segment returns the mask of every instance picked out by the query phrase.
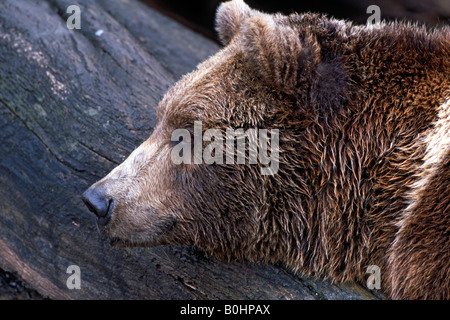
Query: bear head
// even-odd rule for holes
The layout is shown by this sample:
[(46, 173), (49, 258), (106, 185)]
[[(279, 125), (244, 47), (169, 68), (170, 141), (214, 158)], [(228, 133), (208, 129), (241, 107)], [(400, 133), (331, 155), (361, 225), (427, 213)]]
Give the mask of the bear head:
[[(170, 89), (160, 103), (157, 110), (157, 123), (151, 136), (122, 163), (84, 193), (83, 200), (98, 217), (98, 228), (117, 246), (152, 246), (175, 243), (195, 246), (213, 255), (271, 262), (277, 262), (282, 254), (279, 247), (286, 237), (281, 234), (296, 225), (290, 219), (277, 217), (276, 211), (296, 205), (287, 193), (303, 191), (301, 183), (295, 183), (295, 190), (284, 192), (284, 187), (297, 166), (308, 166), (293, 157), (296, 148), (292, 143), (298, 131), (311, 117), (299, 117), (295, 105), (301, 106), (302, 97), (308, 96), (310, 78), (317, 74), (320, 62), (320, 48), (315, 38), (300, 30), (290, 17), (266, 14), (250, 8), (241, 0), (221, 4), (216, 15), (216, 29), (224, 48), (183, 78)], [(238, 162), (237, 142), (230, 147), (236, 152), (229, 162), (229, 154), (222, 153), (228, 147), (221, 148), (231, 128), (235, 139), (244, 141), (244, 161)], [(278, 156), (263, 164), (260, 157), (252, 158), (250, 133), (256, 133), (257, 141), (267, 140), (265, 145), (257, 144), (256, 151), (266, 148), (267, 153)], [(215, 161), (194, 158), (199, 149), (200, 157), (206, 153)], [(260, 170), (269, 166), (273, 169), (268, 173)], [(213, 151), (208, 141), (216, 147)]]

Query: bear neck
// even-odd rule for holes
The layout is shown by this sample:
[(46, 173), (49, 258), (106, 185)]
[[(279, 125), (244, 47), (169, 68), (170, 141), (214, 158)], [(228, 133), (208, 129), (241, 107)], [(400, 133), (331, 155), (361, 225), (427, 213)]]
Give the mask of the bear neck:
[[(368, 33), (376, 32), (362, 27), (338, 26), (331, 24), (324, 28), (317, 27), (315, 33), (322, 49), (320, 64), (304, 80), (307, 84), (299, 85), (296, 102), (292, 106), (296, 113), (284, 122), (284, 128), (280, 132), (280, 167), (277, 175), (267, 183), (268, 207), (261, 209), (263, 218), (256, 230), (257, 234), (266, 233), (255, 246), (255, 255), (262, 254), (257, 260), (286, 264), (291, 269), (340, 281), (362, 278), (368, 265), (378, 265), (384, 270), (387, 264), (386, 256), (398, 230), (397, 223), (409, 203), (408, 195), (420, 174), (419, 169), (425, 147), (418, 139), (436, 119), (436, 108), (444, 102), (446, 86), (434, 87), (432, 96), (411, 96), (407, 89), (418, 83), (444, 83), (435, 70), (448, 68), (448, 62), (441, 58), (448, 56), (448, 51), (437, 33), (413, 32), (412, 26), (382, 25), (383, 31), (369, 37)], [(341, 33), (335, 38), (335, 28), (341, 28)], [(385, 66), (393, 63), (397, 67), (387, 70)], [(333, 41), (329, 41), (327, 33), (333, 34)], [(403, 37), (399, 40), (399, 28)], [(308, 19), (302, 16), (303, 23)], [(440, 97), (437, 102), (432, 99)]]

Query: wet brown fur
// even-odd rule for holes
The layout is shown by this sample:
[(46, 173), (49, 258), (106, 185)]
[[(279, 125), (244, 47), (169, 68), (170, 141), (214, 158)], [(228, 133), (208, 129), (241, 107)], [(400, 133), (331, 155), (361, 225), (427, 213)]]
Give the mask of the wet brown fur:
[[(450, 96), (450, 28), (432, 30), (415, 25), (395, 23), (373, 27), (357, 26), (316, 14), (268, 15), (249, 8), (240, 0), (222, 4), (217, 14), (217, 29), (225, 48), (172, 88), (159, 105), (156, 130), (142, 148), (142, 155), (151, 144), (152, 156), (132, 156), (112, 174), (94, 185), (104, 187), (117, 203), (110, 225), (104, 230), (109, 236), (121, 239), (125, 245), (153, 245), (178, 243), (195, 246), (216, 257), (284, 264), (293, 270), (338, 281), (365, 280), (367, 266), (376, 264), (381, 267), (382, 287), (391, 298), (428, 299), (450, 299), (450, 149), (444, 150), (438, 164), (426, 172), (422, 167), (427, 149), (426, 136), (432, 131), (440, 108)], [(170, 133), (177, 128), (192, 128), (194, 120), (201, 120), (204, 128), (263, 128), (280, 130), (280, 169), (274, 176), (262, 176), (257, 165), (175, 165), (170, 162)], [(428, 174), (427, 184), (419, 188), (414, 184)]]

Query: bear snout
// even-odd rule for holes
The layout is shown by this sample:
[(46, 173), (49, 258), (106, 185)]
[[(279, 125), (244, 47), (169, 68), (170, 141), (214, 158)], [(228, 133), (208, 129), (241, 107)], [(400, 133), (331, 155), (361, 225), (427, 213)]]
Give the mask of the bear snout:
[(106, 195), (102, 188), (96, 187), (90, 187), (82, 196), (83, 201), (90, 211), (94, 213), (97, 217), (99, 226), (106, 226), (110, 220), (114, 207), (114, 199)]

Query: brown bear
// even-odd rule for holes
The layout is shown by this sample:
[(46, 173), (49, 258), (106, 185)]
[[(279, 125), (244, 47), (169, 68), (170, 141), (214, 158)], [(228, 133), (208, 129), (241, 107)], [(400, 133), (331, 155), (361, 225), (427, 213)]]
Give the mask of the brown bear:
[[(411, 24), (385, 23), (369, 26), (359, 26), (317, 14), (269, 15), (250, 8), (241, 0), (221, 4), (217, 12), (216, 27), (224, 48), (171, 88), (158, 106), (157, 123), (151, 136), (120, 165), (84, 193), (83, 200), (98, 217), (98, 227), (117, 246), (153, 246), (176, 243), (197, 247), (214, 257), (284, 264), (293, 270), (335, 281), (365, 280), (368, 266), (377, 266), (380, 271), (382, 287), (391, 299), (450, 299), (450, 28), (432, 29)], [(251, 152), (245, 153), (246, 163), (174, 161), (173, 152), (175, 148), (188, 160), (195, 156), (189, 151), (199, 147), (194, 140), (210, 129), (223, 134), (229, 129), (264, 129), (279, 133), (278, 139), (266, 144), (267, 153), (277, 153), (277, 166), (271, 174), (262, 174), (261, 167), (268, 167), (259, 160), (252, 164), (248, 161)], [(219, 146), (225, 142), (216, 136), (200, 142), (200, 149), (207, 148), (207, 141), (215, 141), (214, 159), (222, 157)], [(174, 139), (173, 132), (177, 130), (189, 133)], [(244, 135), (245, 145), (250, 146), (250, 135)]]

